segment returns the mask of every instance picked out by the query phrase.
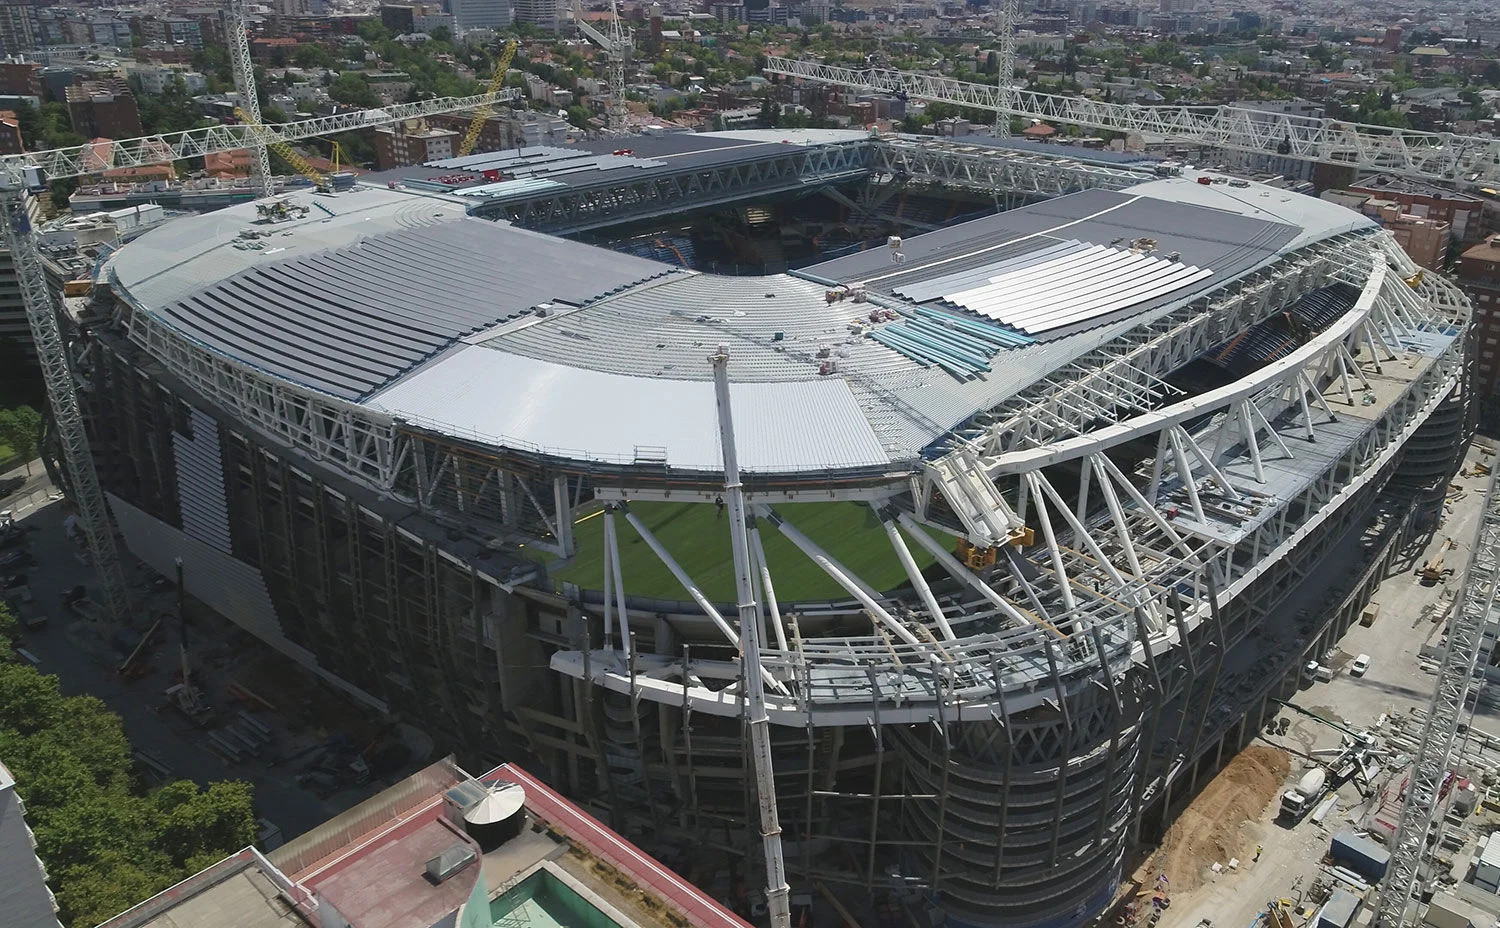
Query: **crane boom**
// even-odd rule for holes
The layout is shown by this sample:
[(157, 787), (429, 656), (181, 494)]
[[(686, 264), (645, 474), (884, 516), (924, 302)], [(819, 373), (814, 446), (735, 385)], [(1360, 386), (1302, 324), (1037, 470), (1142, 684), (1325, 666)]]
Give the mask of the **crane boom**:
[[(328, 178), (315, 168), (282, 138), (276, 137), (273, 133), (265, 132), (263, 136), (267, 137), (267, 147), (274, 152), (293, 169), (313, 183), (316, 188), (322, 189), (328, 187)], [(236, 106), (235, 113), (244, 122), (255, 124), (250, 114)]]
[(434, 114), (474, 109), (490, 101), (514, 99), (514, 91), (503, 91), (495, 95), (481, 94), (465, 97), (447, 97), (267, 126), (219, 125), (168, 134), (94, 144), (0, 156), (0, 175), (24, 187), (23, 175), (27, 169), (38, 169), (49, 179), (84, 176), (108, 169), (142, 167), (253, 147), (260, 133), (271, 133), (288, 142), (370, 128)]
[(770, 56), (763, 72), (851, 88), (874, 90), (1055, 123), (1137, 134), (1146, 138), (1258, 154), (1271, 154), (1426, 180), (1493, 184), (1500, 181), (1500, 139), (1398, 129), (1230, 106), (1144, 106), (1114, 103), (961, 81), (941, 76), (884, 69), (856, 69)]
[[(477, 108), (457, 153), (459, 157), (465, 157), (472, 153), (482, 131), (485, 122), (493, 112), (493, 106), (486, 104)], [(507, 42), (495, 65), (494, 72), (486, 89), (486, 97), (492, 97), (500, 90), (517, 50), (517, 43), (514, 38)]]

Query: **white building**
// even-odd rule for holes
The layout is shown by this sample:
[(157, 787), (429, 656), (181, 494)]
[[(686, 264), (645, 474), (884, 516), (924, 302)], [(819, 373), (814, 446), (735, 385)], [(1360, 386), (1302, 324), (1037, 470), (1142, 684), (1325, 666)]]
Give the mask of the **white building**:
[(46, 882), (48, 877), (44, 866), (35, 853), (35, 838), (24, 818), (24, 803), (16, 791), (14, 778), (4, 764), (0, 762), (0, 875), (0, 928), (42, 928), (59, 925), (54, 897)]

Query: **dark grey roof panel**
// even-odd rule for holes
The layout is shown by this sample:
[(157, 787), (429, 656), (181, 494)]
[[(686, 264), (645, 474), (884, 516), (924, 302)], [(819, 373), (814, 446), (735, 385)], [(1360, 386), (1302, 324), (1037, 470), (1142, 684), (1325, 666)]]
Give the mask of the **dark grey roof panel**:
[(462, 219), (369, 236), (350, 246), (250, 268), (160, 310), (166, 319), (189, 336), (276, 375), (346, 399), (359, 399), (439, 352), (458, 339), (523, 312), (540, 302), (559, 301), (577, 304), (672, 271), (669, 266), (636, 257), (570, 243), (484, 220)]

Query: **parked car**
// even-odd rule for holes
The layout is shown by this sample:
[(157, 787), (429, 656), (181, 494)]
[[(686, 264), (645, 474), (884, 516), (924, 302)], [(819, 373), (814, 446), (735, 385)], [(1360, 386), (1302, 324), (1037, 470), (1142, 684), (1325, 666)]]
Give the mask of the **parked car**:
[(1370, 665), (1371, 660), (1368, 654), (1359, 654), (1354, 660), (1350, 666), (1350, 676), (1361, 677), (1367, 672)]

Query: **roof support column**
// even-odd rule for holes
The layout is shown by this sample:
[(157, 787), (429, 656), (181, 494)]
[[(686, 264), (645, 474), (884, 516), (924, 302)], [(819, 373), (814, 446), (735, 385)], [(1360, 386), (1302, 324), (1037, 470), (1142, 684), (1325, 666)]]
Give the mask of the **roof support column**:
[(614, 506), (607, 506), (604, 515), (604, 540), (606, 552), (606, 570), (613, 579), (618, 628), (622, 647), (628, 659), (631, 655), (631, 639), (628, 627), (628, 618), (614, 517)]
[(946, 640), (955, 640), (955, 635), (933, 593), (922, 575), (895, 524), (887, 519), (881, 519), (888, 538), (910, 581)]
[[(698, 606), (724, 635), (732, 646), (738, 647), (739, 636), (672, 556), (648, 529), (642, 520), (627, 508), (622, 507), (625, 518), (688, 593)], [(612, 533), (611, 522), (606, 521), (606, 537)], [(606, 520), (610, 517), (612, 507), (606, 507)]]

